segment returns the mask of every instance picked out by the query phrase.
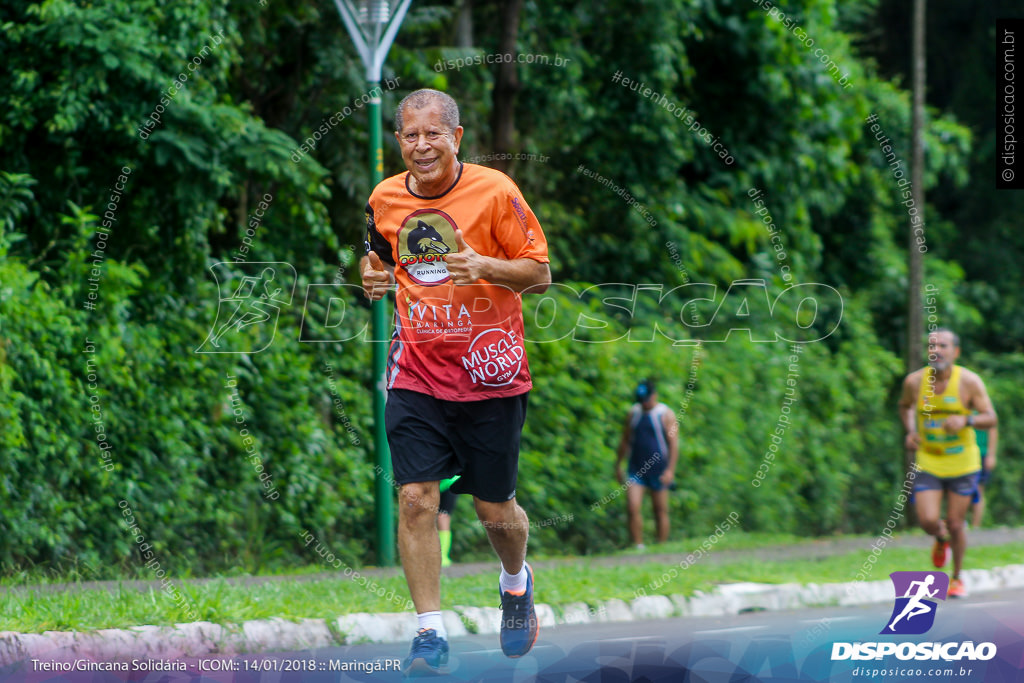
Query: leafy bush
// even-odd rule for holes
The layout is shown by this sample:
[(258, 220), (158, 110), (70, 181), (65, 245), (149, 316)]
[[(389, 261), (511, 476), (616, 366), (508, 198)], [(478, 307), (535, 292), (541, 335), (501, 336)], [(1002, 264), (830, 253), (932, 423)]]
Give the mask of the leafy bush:
[[(139, 268), (107, 261), (101, 303), (94, 312), (81, 309), (85, 263), (69, 260), (60, 290), (49, 287), (16, 258), (1, 259), (3, 336), (0, 383), (3, 393), (0, 474), (6, 503), (0, 512), (0, 560), (11, 569), (35, 564), (138, 567), (144, 558), (121, 519), (125, 500), (162, 567), (184, 574), (271, 569), (318, 561), (301, 537), (307, 531), (350, 564), (373, 562), (373, 468), (371, 458), (369, 344), (360, 340), (305, 345), (299, 341), (300, 307), (285, 309), (274, 343), (258, 354), (195, 354), (217, 312), (212, 282), (192, 294), (192, 305), (169, 310), (164, 325), (133, 321), (130, 296), (141, 275)], [(847, 301), (843, 323), (828, 339), (801, 345), (753, 342), (746, 331), (734, 331), (726, 341), (677, 346), (667, 340), (628, 341), (655, 327), (655, 314), (643, 311), (627, 325), (596, 298), (579, 297), (583, 286), (553, 288), (544, 305), (558, 308), (557, 325), (542, 330), (537, 297), (527, 297), (528, 351), (535, 380), (523, 443), (518, 493), (533, 522), (532, 547), (551, 554), (604, 552), (627, 544), (624, 493), (612, 474), (615, 452), (634, 385), (641, 376), (657, 376), (662, 400), (675, 411), (682, 427), (678, 491), (671, 498), (676, 533), (702, 537), (735, 510), (747, 530), (816, 534), (881, 530), (895, 501), (902, 470), (901, 432), (895, 416), (895, 390), (902, 375), (897, 358), (880, 348), (868, 323), (870, 315), (855, 297)], [(1020, 508), (1022, 470), (1011, 416), (1024, 399), (1013, 380), (1021, 359), (978, 357), (1004, 420), (1002, 465), (991, 488), (991, 519), (1009, 522)], [(486, 539), (466, 505), (456, 517), (456, 553), (486, 553)], [(93, 416), (98, 410), (110, 451), (98, 448)], [(354, 330), (367, 312), (353, 297), (349, 302)], [(269, 497), (256, 465), (265, 469), (278, 496)], [(245, 452), (254, 443), (259, 463)], [(93, 227), (86, 216), (81, 233)]]
[[(271, 347), (256, 354), (195, 354), (216, 315), (218, 296), (211, 282), (191, 294), (189, 303), (164, 312), (162, 324), (135, 320), (130, 298), (145, 271), (107, 259), (95, 311), (83, 310), (89, 265), (81, 257), (67, 261), (59, 276), (62, 288), (51, 287), (17, 258), (7, 258), (5, 246), (0, 251), (0, 334), (0, 385), (4, 398), (0, 405), (0, 479), (5, 503), (0, 510), (0, 561), (10, 569), (34, 565), (131, 568), (147, 558), (122, 520), (127, 507), (162, 568), (185, 574), (291, 566), (315, 559), (300, 537), (307, 530), (349, 563), (372, 560), (372, 467), (368, 454), (368, 345), (355, 342), (315, 346), (299, 343), (299, 314), (291, 313)], [(83, 215), (76, 234), (92, 234), (96, 218)], [(278, 494), (272, 497), (258, 476), (265, 469)], [(256, 457), (247, 451), (243, 427), (254, 437)], [(237, 383), (238, 398), (232, 404), (228, 378)]]

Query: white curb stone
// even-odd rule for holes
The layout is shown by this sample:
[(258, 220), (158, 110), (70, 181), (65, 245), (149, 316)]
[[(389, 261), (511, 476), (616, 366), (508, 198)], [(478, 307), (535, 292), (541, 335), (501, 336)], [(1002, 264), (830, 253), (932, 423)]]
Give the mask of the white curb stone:
[(993, 570), (993, 571), (1003, 582), (1001, 587), (1014, 588), (1024, 587), (1024, 565), (1012, 565)]
[(460, 616), (457, 612), (445, 609), (442, 613), (442, 618), (445, 629), (447, 632), (449, 641), (455, 637), (461, 637), (470, 634)]
[(618, 622), (627, 621), (633, 621), (635, 618), (627, 603), (619, 599), (611, 599), (601, 604), (601, 608), (604, 612), (606, 617), (598, 621)]
[(739, 601), (733, 596), (716, 593), (707, 594), (697, 591), (693, 597), (688, 600), (690, 616), (715, 616), (738, 613)]
[(300, 650), (332, 646), (335, 642), (326, 622), (320, 619), (304, 619), (294, 623), (283, 619), (271, 619), (266, 621), (247, 621), (242, 624), (242, 631), (246, 652), (261, 652), (271, 650)]
[(658, 595), (656, 596), (644, 596), (634, 599), (630, 604), (631, 610), (634, 617), (638, 619), (659, 618), (665, 618), (673, 616), (676, 610), (671, 600), (665, 596)]
[(679, 594), (672, 594), (670, 599), (675, 609), (675, 613), (679, 616), (691, 616), (691, 608), (687, 597)]
[(563, 606), (561, 619), (558, 623), (562, 624), (571, 625), (592, 623), (597, 615), (593, 615), (589, 607), (586, 603), (576, 602)]
[(387, 613), (379, 614), (357, 613), (340, 616), (335, 623), (338, 630), (344, 634), (345, 644), (354, 644), (364, 642), (396, 642), (406, 640), (412, 640), (410, 634), (416, 634), (418, 622), (414, 613)]
[(539, 627), (548, 628), (556, 626), (557, 624), (556, 616), (553, 608), (547, 604), (540, 603), (535, 605), (535, 610), (538, 621)]
[(735, 584), (725, 584), (720, 586), (715, 590), (720, 594), (731, 597), (735, 602), (736, 611), (766, 609), (776, 609), (780, 601), (780, 592), (777, 585), (747, 582), (742, 582)]
[(501, 611), (496, 608), (484, 607), (458, 607), (457, 605), (456, 610), (460, 612), (463, 617), (473, 625), (472, 630), (480, 634), (497, 634), (500, 630)]

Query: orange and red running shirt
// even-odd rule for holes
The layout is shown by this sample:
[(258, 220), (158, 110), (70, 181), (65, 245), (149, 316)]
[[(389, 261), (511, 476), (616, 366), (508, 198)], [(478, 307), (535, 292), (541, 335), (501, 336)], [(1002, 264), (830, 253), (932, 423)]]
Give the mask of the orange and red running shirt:
[(504, 173), (478, 165), (463, 163), (453, 187), (438, 197), (422, 197), (409, 191), (406, 172), (384, 180), (374, 189), (366, 208), (366, 251), (374, 250), (384, 263), (394, 265), (397, 284), (395, 320), (386, 373), (387, 387), (417, 391), (443, 400), (464, 401), (521, 395), (532, 387), (525, 349), (521, 297), (509, 288), (482, 281), (469, 285), (455, 285), (450, 278), (444, 256), (458, 250), (454, 231), (461, 229), (466, 244), (482, 255), (509, 260), (525, 258), (548, 264), (547, 242), (540, 225), (516, 184)]

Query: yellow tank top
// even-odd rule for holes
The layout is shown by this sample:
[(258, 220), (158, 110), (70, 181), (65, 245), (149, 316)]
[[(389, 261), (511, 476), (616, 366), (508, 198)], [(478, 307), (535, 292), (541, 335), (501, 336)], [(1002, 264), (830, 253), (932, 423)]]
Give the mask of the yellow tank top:
[(922, 378), (917, 407), (917, 427), (922, 441), (916, 453), (916, 461), (919, 468), (935, 476), (945, 478), (961, 476), (981, 470), (981, 460), (974, 429), (968, 426), (956, 433), (947, 433), (942, 426), (946, 417), (957, 414), (962, 415), (970, 414), (960, 399), (961, 367), (954, 365), (950, 379), (943, 393), (936, 396), (934, 368), (925, 367)]

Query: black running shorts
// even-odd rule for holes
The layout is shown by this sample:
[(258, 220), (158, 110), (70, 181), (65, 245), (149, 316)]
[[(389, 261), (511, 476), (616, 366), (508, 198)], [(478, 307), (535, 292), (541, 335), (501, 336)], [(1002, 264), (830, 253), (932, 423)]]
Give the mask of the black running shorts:
[(457, 497), (450, 489), (440, 493), (439, 513), (444, 514), (451, 515), (457, 502)]
[(946, 478), (939, 477), (923, 470), (917, 470), (913, 487), (914, 492), (929, 490), (940, 490), (957, 494), (963, 496), (975, 497), (977, 493), (977, 488), (979, 472), (975, 472), (961, 476)]
[(449, 489), (454, 493), (468, 493), (486, 502), (504, 502), (515, 497), (520, 439), (528, 402), (528, 393), (510, 397), (463, 402), (448, 401), (410, 390), (392, 389), (388, 393), (385, 415), (385, 426), (390, 449), (395, 482), (401, 484), (442, 480), (460, 473), (461, 477)]

